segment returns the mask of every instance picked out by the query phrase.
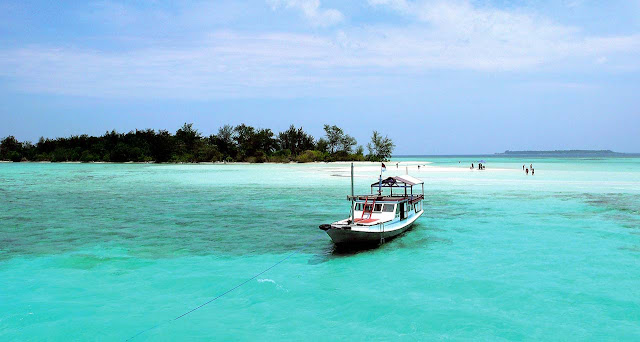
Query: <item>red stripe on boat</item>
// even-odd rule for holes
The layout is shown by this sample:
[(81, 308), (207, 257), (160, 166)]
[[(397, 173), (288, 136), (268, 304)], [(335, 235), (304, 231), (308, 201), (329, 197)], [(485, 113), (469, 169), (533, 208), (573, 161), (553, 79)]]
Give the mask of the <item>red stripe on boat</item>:
[(354, 222), (363, 223), (371, 223), (379, 220), (377, 219), (355, 219)]

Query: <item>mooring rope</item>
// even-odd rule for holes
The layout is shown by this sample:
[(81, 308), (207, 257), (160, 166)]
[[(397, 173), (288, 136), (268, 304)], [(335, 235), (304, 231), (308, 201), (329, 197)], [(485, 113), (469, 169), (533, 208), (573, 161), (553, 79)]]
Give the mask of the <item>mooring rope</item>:
[(179, 319), (213, 302), (222, 297), (246, 284), (252, 280), (274, 268), (275, 267), (288, 259), (292, 256), (304, 250), (313, 242), (322, 235), (319, 234), (312, 238), (300, 248), (290, 253), (286, 256), (267, 268), (229, 289), (221, 293), (215, 297), (184, 313), (174, 318), (157, 324), (151, 327), (141, 331), (125, 340), (126, 341), (130, 341), (142, 334), (146, 332), (150, 331), (163, 325)]

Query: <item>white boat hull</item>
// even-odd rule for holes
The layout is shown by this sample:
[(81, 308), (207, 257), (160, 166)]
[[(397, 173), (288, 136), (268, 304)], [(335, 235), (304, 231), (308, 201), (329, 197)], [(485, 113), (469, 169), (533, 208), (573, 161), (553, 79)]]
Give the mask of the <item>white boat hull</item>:
[(325, 230), (335, 244), (341, 246), (347, 246), (370, 245), (380, 244), (390, 240), (400, 235), (410, 228), (415, 221), (422, 215), (423, 211), (421, 211), (394, 225), (393, 228), (386, 230), (381, 226), (376, 229), (361, 230), (359, 225), (337, 226), (332, 225), (329, 229)]

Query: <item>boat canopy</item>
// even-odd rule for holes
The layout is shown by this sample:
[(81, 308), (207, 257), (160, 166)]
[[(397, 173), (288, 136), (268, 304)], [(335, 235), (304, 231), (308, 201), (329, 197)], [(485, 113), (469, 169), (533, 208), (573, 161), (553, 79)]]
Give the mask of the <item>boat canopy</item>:
[[(401, 176), (393, 176), (382, 180), (381, 183), (382, 187), (401, 187), (412, 186), (425, 183), (423, 181), (414, 177), (407, 175), (403, 175)], [(381, 185), (379, 181), (371, 185), (372, 187)]]

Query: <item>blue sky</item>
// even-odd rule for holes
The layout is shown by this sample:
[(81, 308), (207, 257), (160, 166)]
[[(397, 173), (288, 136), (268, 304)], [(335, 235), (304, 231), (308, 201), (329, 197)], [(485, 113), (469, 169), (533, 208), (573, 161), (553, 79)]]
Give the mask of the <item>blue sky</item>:
[(176, 130), (183, 122), (191, 122), (205, 134), (215, 133), (219, 125), (244, 123), (281, 131), (293, 123), (321, 137), (324, 122), (341, 126), (365, 145), (374, 128), (394, 138), (398, 154), (473, 154), (525, 149), (607, 149), (640, 153), (640, 0), (615, 1), (558, 0), (554, 1), (322, 0), (190, 1), (5, 1), (0, 2), (0, 137), (13, 135), (22, 140), (87, 133), (97, 135), (111, 129), (126, 131), (137, 128)]

